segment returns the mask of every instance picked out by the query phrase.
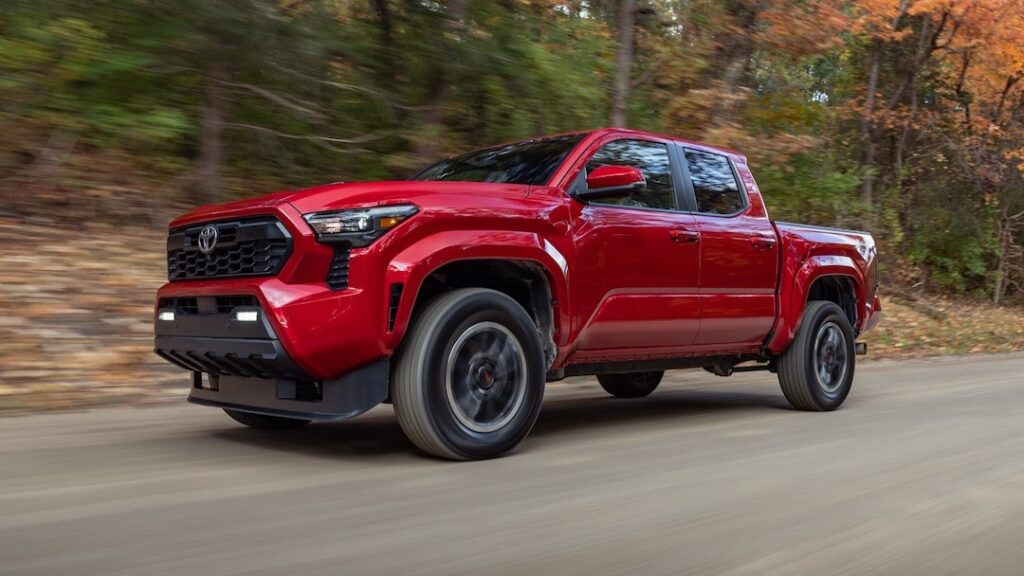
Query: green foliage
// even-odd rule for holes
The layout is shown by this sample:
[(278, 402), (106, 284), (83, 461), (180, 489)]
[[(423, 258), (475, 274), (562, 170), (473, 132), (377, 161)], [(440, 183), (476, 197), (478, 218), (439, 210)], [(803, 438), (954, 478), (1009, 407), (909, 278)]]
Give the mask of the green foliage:
[[(83, 185), (135, 189), (148, 201), (185, 205), (339, 180), (402, 178), (440, 156), (487, 144), (608, 124), (618, 47), (618, 3), (606, 1), (494, 0), (217, 0), (45, 0), (7, 0), (0, 5), (0, 210), (52, 212), (53, 207), (73, 207)], [(1019, 123), (998, 127), (989, 142), (969, 123), (985, 112), (973, 93), (956, 84), (957, 62), (915, 56), (927, 14), (906, 15), (896, 22), (899, 33), (883, 41), (877, 89), (882, 101), (871, 116), (862, 109), (875, 37), (855, 25), (866, 2), (762, 0), (638, 0), (627, 116), (630, 125), (734, 147), (747, 153), (774, 217), (827, 225), (867, 227), (877, 234), (888, 266), (914, 265), (944, 290), (969, 291), (990, 288), (996, 261), (994, 204), (1020, 205), (1001, 183), (1017, 177), (1011, 139)], [(212, 197), (196, 192), (211, 163), (219, 175)], [(860, 190), (865, 179), (876, 184), (873, 197)], [(972, 206), (971, 213), (952, 214), (952, 206)], [(34, 203), (16, 201), (31, 190)], [(868, 142), (875, 159), (864, 160)], [(966, 105), (975, 116), (962, 118)]]
[(771, 216), (776, 219), (830, 226), (847, 226), (859, 221), (866, 210), (855, 193), (861, 177), (853, 172), (829, 168), (829, 163), (822, 153), (802, 153), (791, 158), (790, 162), (783, 166), (771, 164), (757, 167), (756, 178), (768, 204)]
[(960, 214), (947, 208), (931, 207), (919, 218), (928, 225), (920, 227), (910, 235), (908, 255), (910, 261), (929, 271), (929, 278), (940, 287), (961, 292), (987, 289), (988, 270), (997, 246), (996, 238), (986, 232), (986, 228), (969, 215)]

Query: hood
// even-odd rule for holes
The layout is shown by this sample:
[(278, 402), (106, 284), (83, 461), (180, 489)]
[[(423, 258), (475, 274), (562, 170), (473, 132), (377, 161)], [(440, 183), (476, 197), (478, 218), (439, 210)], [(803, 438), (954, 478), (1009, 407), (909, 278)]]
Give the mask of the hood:
[(282, 204), (288, 203), (301, 213), (355, 208), (403, 202), (417, 202), (417, 198), (451, 195), (522, 197), (528, 194), (531, 186), (518, 184), (430, 181), (404, 181), (391, 181), (336, 183), (292, 191), (287, 191), (220, 204), (202, 206), (191, 211), (172, 222), (171, 227), (198, 222), (255, 214), (271, 210)]
[(311, 188), (294, 192), (285, 199), (302, 213), (369, 206), (394, 203), (405, 201), (415, 202), (417, 198), (425, 196), (450, 195), (480, 195), (521, 197), (527, 194), (530, 187), (526, 185), (466, 182), (419, 181), (383, 181), (379, 182), (341, 183)]

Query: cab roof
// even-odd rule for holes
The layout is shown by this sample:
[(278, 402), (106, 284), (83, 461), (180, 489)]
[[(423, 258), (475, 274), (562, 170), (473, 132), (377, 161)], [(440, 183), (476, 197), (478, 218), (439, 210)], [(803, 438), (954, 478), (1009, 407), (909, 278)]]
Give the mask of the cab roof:
[(598, 137), (607, 134), (620, 134), (642, 136), (648, 136), (675, 141), (681, 144), (714, 152), (728, 156), (745, 164), (747, 160), (745, 155), (736, 150), (720, 146), (713, 145), (698, 141), (687, 139), (658, 132), (625, 128), (604, 127), (587, 132), (577, 132), (575, 133), (591, 134)]

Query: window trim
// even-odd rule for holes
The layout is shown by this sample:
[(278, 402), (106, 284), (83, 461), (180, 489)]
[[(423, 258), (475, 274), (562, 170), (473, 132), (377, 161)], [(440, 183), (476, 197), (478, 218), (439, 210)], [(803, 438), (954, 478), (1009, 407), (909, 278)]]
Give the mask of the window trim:
[[(692, 214), (697, 215), (721, 218), (733, 218), (746, 214), (751, 208), (749, 195), (732, 158), (725, 154), (676, 143), (677, 151), (684, 169), (684, 183), (693, 208)], [(685, 154), (687, 150), (699, 153), (715, 155), (726, 159), (741, 197), (742, 207), (735, 212), (724, 214), (700, 211), (697, 204), (695, 191), (689, 169), (689, 164)]]
[[(583, 154), (579, 168), (567, 191), (572, 199), (586, 206), (592, 206), (656, 212), (678, 214), (691, 212), (680, 207), (682, 205), (680, 195), (683, 187), (681, 178), (684, 171), (674, 151), (677, 143), (660, 139), (627, 134), (621, 134), (594, 144), (591, 148)], [(610, 143), (623, 140), (637, 141), (665, 146), (669, 162), (670, 179), (673, 190), (671, 197), (675, 206), (668, 208), (660, 208), (641, 206), (632, 206), (580, 200), (575, 193), (575, 189), (582, 182), (584, 187), (588, 162), (599, 151)]]

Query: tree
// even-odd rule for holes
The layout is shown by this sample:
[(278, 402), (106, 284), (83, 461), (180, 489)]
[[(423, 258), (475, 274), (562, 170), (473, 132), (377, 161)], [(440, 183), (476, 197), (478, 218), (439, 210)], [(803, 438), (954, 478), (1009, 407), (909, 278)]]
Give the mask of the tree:
[(626, 115), (631, 79), (630, 75), (633, 59), (633, 46), (635, 19), (635, 5), (634, 0), (620, 0), (619, 11), (617, 21), (618, 45), (616, 55), (616, 67), (613, 88), (612, 108), (610, 122), (612, 126), (626, 126)]

